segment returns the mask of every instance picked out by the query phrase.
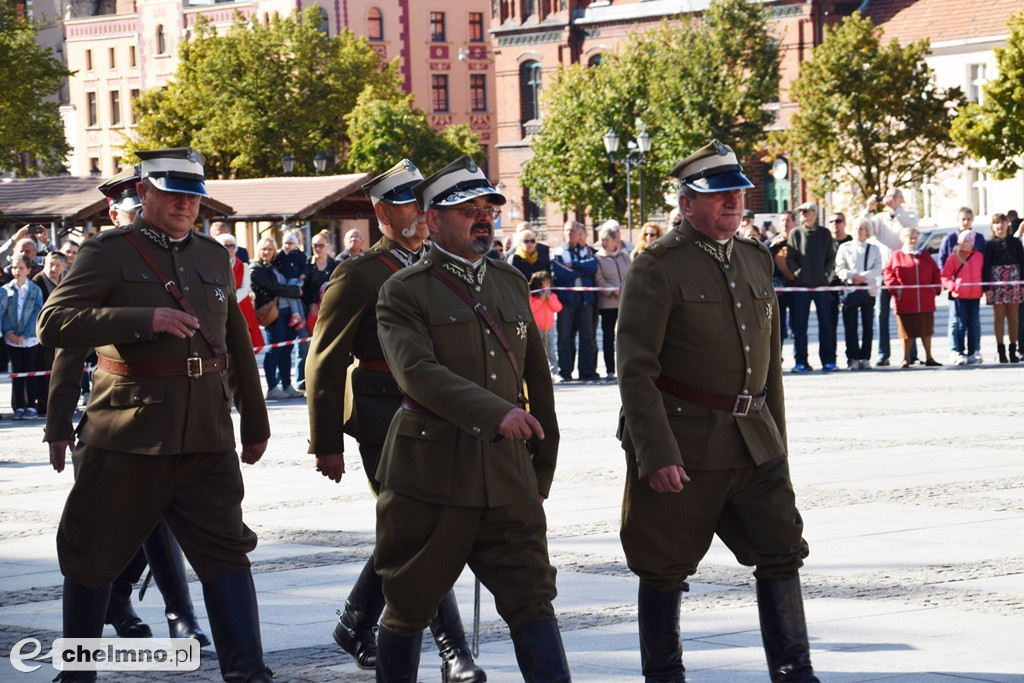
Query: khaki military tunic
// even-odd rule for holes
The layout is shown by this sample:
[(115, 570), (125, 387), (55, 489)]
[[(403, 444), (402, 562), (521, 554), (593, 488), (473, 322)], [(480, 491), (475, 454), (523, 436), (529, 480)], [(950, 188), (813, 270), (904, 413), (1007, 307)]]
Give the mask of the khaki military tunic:
[(358, 440), (365, 472), (375, 491), (379, 489), (374, 474), (390, 421), (401, 404), (402, 393), (390, 372), (350, 365), (352, 357), (362, 362), (371, 361), (375, 365), (385, 362), (377, 332), (376, 306), (380, 289), (386, 280), (404, 265), (391, 251), (396, 244), (384, 237), (372, 247), (340, 263), (335, 269), (325, 292), (306, 362), (306, 389), (309, 409), (310, 435), (309, 454), (343, 453), (343, 438), (345, 432)]
[[(640, 576), (669, 590), (695, 571), (716, 530), (744, 564), (756, 564), (761, 572), (796, 570), (806, 550), (788, 476), (780, 332), (770, 252), (756, 241), (735, 237), (722, 248), (685, 223), (656, 241), (635, 259), (623, 283), (618, 328), (619, 387), (622, 399), (619, 434), (628, 461), (622, 539), (631, 568)], [(692, 388), (725, 396), (766, 395), (763, 407), (742, 417), (687, 401), (660, 389), (655, 383), (659, 375)], [(683, 466), (692, 480), (679, 494), (655, 494), (646, 481), (650, 474), (669, 465)]]
[(132, 229), (143, 247), (179, 288), (228, 356), (227, 370), (194, 377), (124, 377), (96, 369), (89, 404), (80, 426), (75, 485), (69, 495), (58, 536), (58, 552), (64, 574), (86, 586), (98, 586), (114, 578), (163, 514), (201, 578), (208, 580), (249, 566), (245, 554), (255, 546), (255, 535), (242, 523), (240, 503), (243, 491), (230, 412), (232, 401), (240, 412), (242, 443), (255, 444), (269, 439), (269, 425), (258, 373), (245, 322), (235, 298), (235, 288), (224, 248), (213, 239), (195, 232), (181, 242), (171, 242), (139, 217), (131, 227), (107, 231), (82, 243), (75, 268), (49, 297), (39, 317), (38, 331), (42, 343), (59, 348), (95, 348), (100, 356), (130, 363), (182, 361), (190, 357), (209, 359), (215, 355), (201, 334), (185, 339), (151, 331), (155, 307), (181, 308), (123, 234)]
[[(395, 274), (384, 284), (377, 308), (380, 342), (396, 380), (418, 407), (400, 409), (391, 422), (377, 475), (383, 487), (378, 502), (378, 539), (375, 557), (388, 605), (382, 622), (395, 630), (411, 632), (426, 626), (443, 596), (448, 592), (467, 563), (495, 596), (498, 610), (512, 628), (534, 619), (553, 616), (554, 570), (548, 562), (542, 496), (547, 497), (553, 478), (559, 437), (551, 382), (544, 347), (530, 312), (527, 283), (519, 272), (503, 262), (487, 260), (474, 274), (435, 246), (420, 262)], [(468, 304), (426, 271), (435, 264), (475, 301), (485, 305), (502, 329), (522, 371), (529, 399), (529, 410), (542, 424), (546, 438), (532, 445), (532, 455), (525, 442), (504, 439), (495, 431), (499, 422), (515, 406), (519, 390), (510, 362), (495, 336)]]

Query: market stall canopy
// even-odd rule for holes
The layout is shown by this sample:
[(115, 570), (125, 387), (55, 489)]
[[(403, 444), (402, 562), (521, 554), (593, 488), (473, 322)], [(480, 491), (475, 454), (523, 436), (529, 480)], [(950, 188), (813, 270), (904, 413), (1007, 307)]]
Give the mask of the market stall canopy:
[(237, 180), (207, 180), (205, 184), (210, 194), (221, 201), (231, 205), (234, 209), (231, 219), (235, 221), (288, 220), (312, 220), (370, 218), (374, 216), (371, 202), (360, 189), (361, 185), (371, 179), (371, 174), (350, 174), (309, 177), (279, 177)]

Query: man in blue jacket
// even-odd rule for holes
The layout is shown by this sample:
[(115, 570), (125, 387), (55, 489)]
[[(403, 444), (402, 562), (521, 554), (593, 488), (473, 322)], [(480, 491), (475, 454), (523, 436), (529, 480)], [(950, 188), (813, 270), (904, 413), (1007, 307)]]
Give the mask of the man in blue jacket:
[(597, 263), (594, 251), (585, 244), (584, 235), (585, 226), (577, 221), (568, 221), (563, 228), (564, 245), (552, 252), (551, 261), (554, 288), (563, 307), (556, 320), (559, 373), (562, 381), (571, 381), (576, 355), (576, 336), (579, 335), (579, 379), (584, 380), (596, 380), (600, 378), (596, 371), (596, 360), (594, 326), (594, 309), (596, 298), (594, 291), (575, 291), (563, 288), (582, 287), (594, 287)]

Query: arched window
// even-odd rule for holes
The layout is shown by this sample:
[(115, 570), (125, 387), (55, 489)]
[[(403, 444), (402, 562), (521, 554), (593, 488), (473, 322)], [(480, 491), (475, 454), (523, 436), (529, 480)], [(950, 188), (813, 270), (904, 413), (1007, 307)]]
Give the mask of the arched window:
[(323, 8), (319, 8), (320, 22), (318, 26), (318, 30), (322, 33), (326, 35), (330, 35), (329, 26), (329, 18), (327, 10)]
[(602, 63), (603, 59), (603, 55), (600, 53), (592, 55), (588, 60), (587, 65), (589, 67), (594, 67), (598, 66)]
[(523, 63), (520, 67), (520, 89), (521, 111), (521, 122), (525, 123), (532, 120), (540, 119), (541, 114), (540, 107), (540, 100), (542, 87), (541, 82), (541, 67), (539, 62), (532, 60)]
[(163, 25), (158, 25), (156, 32), (157, 54), (161, 55), (166, 54), (166, 37)]
[(380, 8), (372, 7), (368, 12), (367, 22), (368, 24), (367, 36), (370, 41), (380, 41), (384, 40), (384, 25), (383, 18)]

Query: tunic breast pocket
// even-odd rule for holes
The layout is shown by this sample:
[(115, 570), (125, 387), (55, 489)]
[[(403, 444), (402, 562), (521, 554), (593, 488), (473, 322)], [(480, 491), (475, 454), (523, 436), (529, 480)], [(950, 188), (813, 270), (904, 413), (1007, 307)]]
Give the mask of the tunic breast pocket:
[(766, 281), (762, 282), (753, 282), (749, 283), (750, 290), (752, 295), (755, 314), (760, 328), (771, 329), (773, 315), (777, 315), (774, 288), (771, 282)]
[(154, 293), (157, 287), (163, 291), (163, 285), (149, 267), (144, 265), (126, 265), (121, 265), (121, 278), (124, 282), (131, 283), (133, 288), (142, 285), (148, 284), (153, 286)]
[(717, 333), (723, 329), (725, 316), (725, 307), (720, 292), (713, 288), (703, 284), (695, 283), (682, 283), (680, 287), (682, 302), (681, 306), (687, 328), (705, 333)]
[(223, 314), (227, 312), (227, 304), (229, 293), (228, 289), (229, 285), (222, 275), (215, 272), (199, 270), (198, 273), (203, 285), (206, 297), (207, 307), (211, 312)]
[(530, 327), (534, 323), (532, 313), (528, 307), (505, 304), (499, 306), (500, 322), (503, 331), (514, 354), (521, 359), (525, 358), (528, 332)]
[(478, 354), (477, 334), (474, 325), (476, 314), (470, 309), (464, 308), (440, 308), (427, 310), (427, 318), (437, 357), (442, 363), (451, 360), (472, 358)]

